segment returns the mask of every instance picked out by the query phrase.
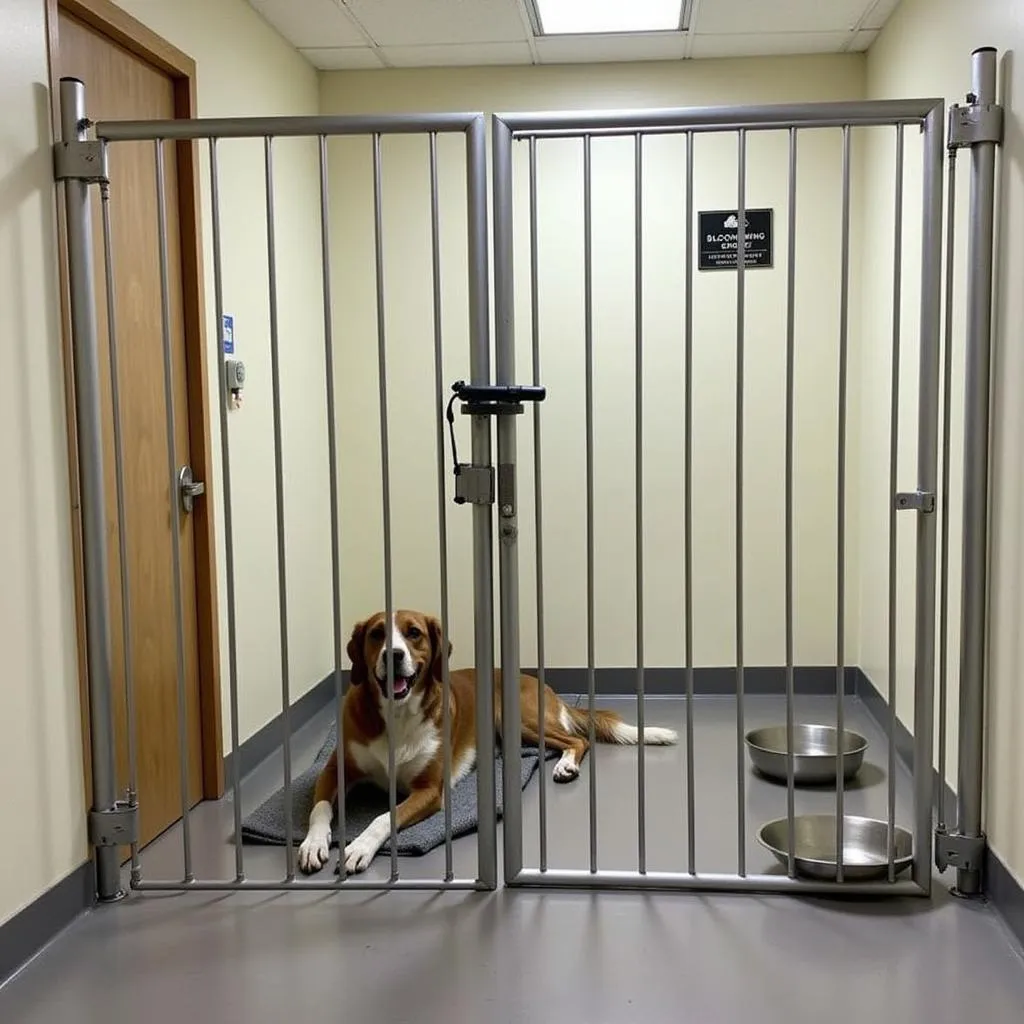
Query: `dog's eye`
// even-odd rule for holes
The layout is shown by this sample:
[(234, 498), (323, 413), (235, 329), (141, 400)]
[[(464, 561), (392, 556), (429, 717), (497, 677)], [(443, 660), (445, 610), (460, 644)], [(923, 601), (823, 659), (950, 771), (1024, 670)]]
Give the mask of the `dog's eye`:
[(375, 641), (380, 641), (384, 639), (385, 633), (383, 625), (378, 625), (371, 630), (370, 637)]
[(422, 631), (417, 627), (411, 625), (406, 632), (406, 636), (411, 640), (416, 640), (422, 637)]

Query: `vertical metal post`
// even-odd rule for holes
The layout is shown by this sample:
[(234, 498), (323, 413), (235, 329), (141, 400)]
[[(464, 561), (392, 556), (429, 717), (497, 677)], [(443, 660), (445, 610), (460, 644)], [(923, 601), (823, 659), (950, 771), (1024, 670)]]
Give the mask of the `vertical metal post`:
[(209, 142), (213, 268), (215, 303), (219, 397), (219, 409), (221, 438), (222, 500), (224, 516), (230, 718), (233, 815), (236, 881), (244, 880), (244, 859), (242, 839), (241, 768), (238, 749), (240, 729), (239, 720), (237, 666), (237, 643), (233, 520), (226, 366), (221, 348), (223, 325), (223, 284), (219, 198), (219, 178), (217, 156), (217, 138), (211, 138)]
[[(989, 411), (995, 155), (996, 142), (986, 141), (971, 145), (971, 181), (968, 235), (968, 267), (965, 393), (963, 527), (960, 700), (958, 767), (958, 833), (968, 838), (982, 838), (982, 811), (988, 534), (989, 442)], [(972, 92), (978, 105), (996, 103), (996, 52), (988, 46), (972, 53)], [(981, 892), (981, 871), (977, 867), (957, 872), (957, 890), (968, 895)]]
[[(545, 622), (544, 599), (543, 543), (542, 451), (540, 403), (533, 403), (534, 453), (534, 511), (535, 533), (538, 690), (538, 750), (540, 767), (539, 790), (539, 868), (543, 873), (547, 868), (547, 821), (546, 722), (546, 683), (544, 630)], [(531, 297), (531, 328), (533, 384), (539, 387), (541, 378), (539, 299), (538, 233), (536, 138), (529, 138), (530, 237)]]
[(277, 289), (272, 136), (265, 136), (265, 183), (271, 373), (275, 469), (275, 490), (281, 674), (282, 756), (285, 809), (285, 830), (286, 880), (294, 879), (293, 800), (292, 783), (289, 662), (284, 484)]
[[(329, 165), (326, 136), (318, 138), (319, 168), (323, 315), (324, 328), (326, 405), (330, 499), (332, 594), (336, 735), (337, 749), (344, 750), (343, 674), (342, 669), (345, 646), (343, 634), (340, 558), (338, 469), (334, 361), (333, 317), (330, 236)], [(344, 757), (338, 759), (337, 836), (339, 847), (339, 859), (343, 862), (346, 832), (345, 796), (347, 792)], [(340, 884), (348, 878), (346, 871), (339, 869), (337, 878)]]
[(902, 124), (896, 126), (893, 291), (892, 318), (889, 493), (888, 604), (888, 700), (890, 719), (887, 768), (888, 782), (888, 880), (895, 881), (896, 739), (897, 679), (897, 586), (898, 556), (897, 507), (892, 499), (897, 489), (899, 438), (901, 319), (903, 187), (904, 163), (904, 137)]
[(696, 857), (694, 723), (693, 607), (692, 566), (693, 559), (692, 530), (692, 496), (693, 350), (694, 150), (695, 135), (692, 131), (687, 133), (685, 203), (686, 229), (684, 332), (684, 434), (684, 620), (686, 699), (686, 794), (688, 873), (696, 875)]
[(643, 265), (643, 136), (638, 132), (635, 137), (635, 234), (634, 275), (635, 335), (635, 521), (636, 659), (636, 688), (638, 743), (638, 870), (642, 874), (646, 873), (646, 847), (644, 669), (644, 546), (643, 542), (644, 520), (643, 481)]
[[(520, 672), (519, 658), (518, 517), (516, 486), (516, 421), (513, 416), (501, 415), (497, 417), (499, 549), (499, 604), (501, 649), (504, 852), (505, 878), (515, 878), (522, 869), (521, 774), (521, 714), (518, 683)], [(495, 216), (495, 379), (498, 384), (513, 384), (515, 376), (512, 159), (511, 153), (512, 139), (510, 130), (499, 121), (493, 129), (493, 180)]]
[(451, 722), (451, 690), (448, 648), (449, 599), (447, 543), (448, 539), (444, 441), (445, 389), (443, 374), (443, 344), (439, 201), (437, 163), (437, 134), (432, 132), (429, 137), (429, 172), (431, 195), (431, 263), (435, 390), (436, 400), (436, 427), (435, 442), (437, 466), (438, 530), (439, 556), (442, 686), (443, 807), (445, 831), (445, 881), (453, 879), (451, 787), (452, 761)]
[[(128, 771), (127, 802), (132, 809), (138, 806), (136, 731), (136, 720), (134, 694), (132, 606), (125, 488), (119, 366), (116, 292), (110, 208), (110, 194), (109, 181), (100, 184), (110, 374), (120, 577), (122, 608), (122, 639)], [(138, 841), (130, 843), (131, 883), (136, 884), (141, 878)]]
[[(76, 412), (76, 423), (83, 546), (93, 812), (112, 811), (116, 804), (116, 769), (111, 670), (112, 660), (103, 454), (100, 371), (91, 208), (88, 183), (70, 179), (64, 182)], [(76, 78), (60, 79), (61, 135), (64, 142), (85, 141), (87, 124), (84, 84)], [(117, 847), (95, 847), (96, 893), (101, 902), (122, 898)]]
[(937, 773), (935, 799), (937, 832), (946, 832), (946, 776), (948, 715), (947, 710), (948, 676), (948, 599), (949, 571), (951, 420), (951, 392), (952, 380), (955, 228), (956, 210), (956, 149), (950, 145), (948, 152), (946, 238), (945, 299), (943, 341), (943, 385), (941, 491), (938, 502), (942, 518), (940, 545), (939, 598), (938, 736)]
[(388, 745), (390, 878), (393, 882), (399, 878), (397, 852), (397, 780), (395, 762), (394, 705), (393, 615), (391, 512), (386, 349), (386, 302), (385, 298), (382, 193), (381, 136), (375, 132), (372, 138), (372, 158), (374, 213), (375, 280), (378, 360), (379, 416), (381, 451), (384, 583), (386, 626), (386, 721)]
[(737, 843), (737, 874), (742, 877), (746, 874), (746, 813), (745, 800), (746, 762), (744, 746), (745, 693), (744, 642), (744, 517), (743, 513), (744, 443), (745, 297), (746, 231), (745, 185), (746, 175), (746, 130), (738, 131), (738, 170), (736, 346), (736, 411), (735, 520), (735, 565), (736, 689)]
[(846, 454), (847, 438), (850, 233), (851, 145), (851, 130), (849, 124), (842, 127), (842, 178), (841, 259), (838, 388), (837, 497), (836, 658), (836, 710), (837, 754), (835, 815), (836, 841), (836, 882), (842, 882), (845, 850), (845, 790), (843, 744), (845, 708), (846, 562)]
[[(925, 119), (922, 179), (922, 231), (918, 457), (918, 490), (934, 494), (937, 484), (939, 380), (942, 272), (942, 196), (943, 104), (936, 105)], [(916, 546), (917, 562), (915, 619), (914, 746), (914, 882), (927, 893), (931, 891), (932, 766), (933, 762), (936, 568), (936, 525), (933, 513), (918, 513)]]
[(788, 843), (787, 872), (790, 878), (795, 877), (795, 838), (794, 687), (794, 637), (793, 578), (794, 438), (795, 316), (796, 214), (797, 128), (789, 128), (788, 225), (786, 333), (786, 429), (785, 452), (785, 617), (787, 764), (787, 825)]
[(189, 883), (193, 881), (190, 818), (190, 761), (188, 733), (184, 637), (184, 615), (181, 581), (180, 509), (177, 484), (176, 423), (173, 356), (171, 331), (168, 237), (166, 194), (164, 140), (158, 139), (154, 142), (155, 156), (159, 262), (161, 294), (161, 318), (167, 446), (168, 493), (172, 556), (171, 565), (175, 625), (179, 759), (179, 774), (182, 808), (182, 833), (184, 880)]
[[(477, 685), (476, 726), (478, 750), (478, 881), (490, 889), (497, 887), (497, 836), (494, 748), (493, 551), (491, 507), (474, 504), (473, 508), (474, 652)], [(484, 117), (477, 117), (466, 131), (470, 349), (470, 374), (472, 384), (490, 384), (489, 283), (487, 195), (486, 129)], [(488, 416), (471, 416), (473, 465), (484, 466), (491, 465), (491, 426)], [(495, 237), (501, 231), (511, 231), (511, 224), (495, 222)], [(495, 117), (493, 126), (496, 133), (509, 130)], [(496, 212), (500, 216), (505, 208), (504, 203)]]
[(589, 783), (589, 838), (590, 872), (597, 873), (597, 759), (595, 705), (596, 674), (595, 669), (595, 581), (594, 516), (593, 317), (591, 137), (588, 133), (583, 140), (584, 289), (585, 405), (586, 467), (587, 629), (588, 723), (588, 754), (590, 762)]

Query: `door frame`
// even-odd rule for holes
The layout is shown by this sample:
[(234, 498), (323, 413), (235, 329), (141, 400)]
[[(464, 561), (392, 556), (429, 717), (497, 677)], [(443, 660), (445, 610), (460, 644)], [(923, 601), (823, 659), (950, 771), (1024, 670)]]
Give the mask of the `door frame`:
[[(206, 307), (204, 289), (200, 163), (196, 141), (176, 142), (179, 218), (181, 237), (184, 332), (190, 441), (189, 462), (197, 478), (206, 481), (208, 497), (215, 473), (210, 428), (214, 414), (206, 381)], [(203, 799), (218, 799), (224, 794), (224, 778), (215, 523), (210, 497), (195, 504), (193, 515)], [(167, 74), (172, 79), (175, 119), (197, 117), (195, 61), (108, 0), (46, 0), (46, 30), (51, 100), (51, 126), (54, 140), (59, 137), (59, 13), (64, 11)], [(59, 272), (67, 436), (68, 442), (79, 681), (87, 807), (91, 802), (91, 770), (82, 534), (67, 261), (61, 258)], [(55, 189), (58, 252), (66, 256), (67, 242), (65, 212)]]

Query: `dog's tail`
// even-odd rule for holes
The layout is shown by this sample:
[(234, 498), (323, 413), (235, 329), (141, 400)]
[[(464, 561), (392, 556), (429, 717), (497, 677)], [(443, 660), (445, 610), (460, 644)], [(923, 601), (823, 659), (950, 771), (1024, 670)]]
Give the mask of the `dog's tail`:
[[(637, 726), (626, 723), (618, 713), (605, 710), (594, 710), (594, 730), (596, 739), (600, 742), (623, 745), (637, 745), (639, 741), (639, 731)], [(677, 743), (678, 735), (673, 729), (652, 726), (644, 728), (644, 745), (671, 745)], [(587, 708), (574, 708), (566, 706), (574, 732), (581, 736), (589, 735), (590, 720)]]

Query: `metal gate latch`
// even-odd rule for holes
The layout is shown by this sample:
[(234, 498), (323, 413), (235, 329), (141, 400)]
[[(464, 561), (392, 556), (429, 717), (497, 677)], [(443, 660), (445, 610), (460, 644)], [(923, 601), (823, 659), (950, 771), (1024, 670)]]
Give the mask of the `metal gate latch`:
[(205, 493), (205, 484), (201, 481), (194, 480), (191, 467), (185, 464), (179, 472), (178, 481), (181, 504), (186, 513), (192, 513), (195, 498)]
[(88, 820), (88, 839), (91, 846), (116, 846), (129, 845), (138, 841), (138, 807), (119, 800), (112, 809), (99, 811), (90, 809)]
[(912, 492), (899, 492), (895, 497), (895, 506), (897, 510), (914, 510), (926, 513), (933, 513), (935, 509), (935, 494), (931, 492), (914, 491)]
[(524, 402), (542, 402), (546, 396), (546, 388), (539, 385), (471, 385), (458, 380), (452, 386), (452, 396), (448, 404), (446, 416), (449, 426), (455, 484), (455, 504), (493, 504), (495, 499), (495, 480), (494, 467), (466, 464), (458, 462), (454, 424), (454, 402), (461, 401), (463, 415), (489, 416), (522, 414)]

